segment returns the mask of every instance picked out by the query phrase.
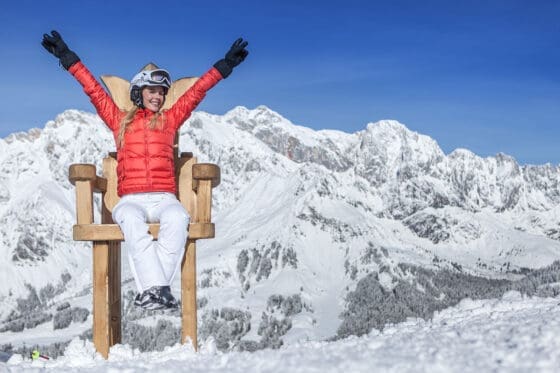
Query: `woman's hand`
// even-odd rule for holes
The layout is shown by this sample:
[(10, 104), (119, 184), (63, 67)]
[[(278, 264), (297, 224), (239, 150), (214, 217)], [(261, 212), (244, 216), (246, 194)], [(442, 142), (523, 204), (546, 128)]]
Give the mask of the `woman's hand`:
[(68, 47), (64, 41), (61, 36), (57, 31), (54, 30), (50, 33), (53, 35), (45, 34), (43, 36), (42, 45), (48, 52), (52, 54), (59, 59), (62, 66), (67, 70), (74, 64), (80, 60), (78, 56), (72, 51)]
[(249, 53), (246, 49), (248, 42), (243, 40), (242, 38), (238, 38), (232, 45), (228, 52), (226, 53), (225, 58), (220, 60), (213, 65), (219, 71), (223, 78), (227, 78), (232, 72), (234, 67), (238, 66), (246, 58)]
[(238, 38), (232, 45), (229, 51), (225, 54), (225, 59), (229, 66), (234, 67), (238, 66), (246, 58), (249, 52), (245, 49), (249, 42), (243, 40), (242, 38)]

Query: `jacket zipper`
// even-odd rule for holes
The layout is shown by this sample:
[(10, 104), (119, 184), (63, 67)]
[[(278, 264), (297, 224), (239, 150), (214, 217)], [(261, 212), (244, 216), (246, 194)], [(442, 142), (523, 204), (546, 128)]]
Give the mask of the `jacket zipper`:
[(147, 182), (148, 180), (149, 189), (152, 190), (152, 184), (151, 173), (149, 167), (149, 158), (148, 147), (149, 149), (148, 142), (148, 116), (145, 110), (144, 114), (145, 118), (144, 123), (144, 136), (145, 154), (144, 161), (145, 159), (146, 177)]

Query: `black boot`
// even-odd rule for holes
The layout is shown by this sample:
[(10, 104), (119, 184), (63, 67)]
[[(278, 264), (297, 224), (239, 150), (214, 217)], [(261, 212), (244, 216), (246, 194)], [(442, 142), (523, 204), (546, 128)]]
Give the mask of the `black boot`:
[(154, 286), (150, 288), (137, 295), (134, 302), (135, 305), (148, 310), (157, 310), (162, 309), (167, 307), (165, 301), (161, 296), (161, 292), (162, 286)]
[(171, 293), (170, 286), (162, 286), (161, 289), (160, 295), (166, 307), (170, 309), (174, 309), (178, 308), (178, 303), (174, 296)]

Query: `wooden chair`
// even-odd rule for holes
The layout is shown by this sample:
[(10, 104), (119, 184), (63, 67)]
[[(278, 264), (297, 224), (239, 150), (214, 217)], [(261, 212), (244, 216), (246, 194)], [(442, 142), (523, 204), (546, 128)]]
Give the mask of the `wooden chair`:
[[(73, 239), (77, 241), (93, 241), (93, 342), (98, 352), (107, 358), (110, 347), (121, 342), (121, 252), (120, 248), (123, 237), (121, 230), (112, 220), (111, 211), (120, 199), (117, 194), (116, 153), (110, 153), (103, 161), (102, 177), (97, 175), (95, 164), (72, 164), (69, 170), (69, 180), (76, 188), (76, 208), (77, 224), (73, 226)], [(196, 263), (196, 240), (215, 237), (214, 225), (211, 221), (211, 209), (212, 189), (220, 184), (220, 170), (217, 165), (206, 163), (197, 163), (197, 159), (190, 153), (178, 153), (176, 145), (175, 163), (178, 198), (191, 216), (184, 256), (181, 267), (182, 344), (189, 338), (197, 349)], [(103, 80), (116, 103), (128, 101), (128, 89), (122, 89), (128, 82), (117, 77), (109, 77), (103, 76)], [(197, 78), (185, 78), (174, 83), (168, 94), (166, 105), (170, 106)], [(93, 192), (101, 193), (101, 223), (94, 223), (93, 204)], [(156, 240), (160, 224), (149, 224), (149, 231)], [(148, 64), (144, 68), (158, 68), (152, 64)], [(175, 141), (177, 146), (178, 133)]]

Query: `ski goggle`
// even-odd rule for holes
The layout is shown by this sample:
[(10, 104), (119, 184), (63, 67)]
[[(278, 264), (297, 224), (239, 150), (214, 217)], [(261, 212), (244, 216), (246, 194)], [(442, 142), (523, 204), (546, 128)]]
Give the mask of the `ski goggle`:
[(160, 84), (169, 87), (171, 86), (171, 78), (169, 74), (166, 70), (160, 69), (156, 70), (154, 70), (149, 72), (148, 81), (153, 84)]

